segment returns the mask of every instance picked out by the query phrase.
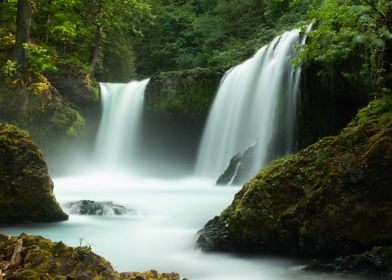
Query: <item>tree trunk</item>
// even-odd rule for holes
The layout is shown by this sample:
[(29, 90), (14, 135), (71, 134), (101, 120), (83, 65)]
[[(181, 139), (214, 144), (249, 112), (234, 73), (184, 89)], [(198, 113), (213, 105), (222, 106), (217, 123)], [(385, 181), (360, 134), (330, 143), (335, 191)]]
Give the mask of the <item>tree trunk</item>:
[(32, 20), (32, 8), (31, 4), (29, 0), (18, 0), (17, 5), (17, 13), (16, 26), (17, 24), (16, 33), (16, 61), (19, 66), (22, 73), (27, 73), (27, 59), (25, 50), (23, 44), (30, 42), (30, 32)]
[(47, 2), (48, 8), (47, 13), (46, 26), (45, 43), (48, 43), (49, 38), (49, 34), (51, 22), (52, 12), (51, 8), (52, 0), (48, 0)]
[(99, 25), (96, 26), (95, 44), (94, 52), (92, 60), (90, 65), (94, 68), (99, 60), (99, 55), (101, 42), (102, 36), (102, 27)]

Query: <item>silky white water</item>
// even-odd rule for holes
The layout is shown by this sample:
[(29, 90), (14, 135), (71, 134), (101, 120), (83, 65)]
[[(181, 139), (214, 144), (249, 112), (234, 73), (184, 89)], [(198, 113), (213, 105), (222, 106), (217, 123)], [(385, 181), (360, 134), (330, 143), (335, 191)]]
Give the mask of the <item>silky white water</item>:
[[(231, 158), (236, 154), (245, 150), (250, 146), (255, 145), (252, 176), (266, 163), (269, 147), (273, 138), (279, 131), (283, 131), (278, 135), (280, 141), (285, 143), (280, 153), (286, 153), (292, 151), (294, 146), (294, 129), (299, 76), (299, 70), (292, 66), (291, 61), (295, 54), (295, 46), (301, 42), (300, 30), (293, 30), (275, 38), (269, 45), (263, 47), (250, 59), (228, 71), (222, 80), (217, 94), (213, 103), (203, 135), (196, 165), (196, 175), (216, 179), (227, 167)], [(284, 118), (283, 122), (278, 120)]]
[(96, 173), (80, 177), (62, 178), (54, 179), (56, 197), (63, 203), (83, 199), (89, 199), (97, 201), (111, 201), (134, 209), (137, 213), (124, 216), (89, 216), (71, 215), (69, 220), (61, 223), (16, 226), (1, 228), (1, 233), (16, 235), (22, 232), (41, 235), (56, 241), (62, 241), (71, 246), (90, 245), (94, 251), (107, 259), (118, 271), (140, 271), (156, 269), (162, 272), (174, 271), (191, 280), (275, 280), (322, 279), (335, 280), (341, 278), (330, 275), (316, 275), (299, 271), (298, 264), (292, 261), (267, 257), (260, 258), (252, 257), (240, 257), (229, 254), (204, 253), (197, 249), (195, 243), (197, 231), (211, 218), (231, 203), (234, 193), (238, 191), (239, 187), (229, 187), (219, 188), (214, 186), (214, 182), (191, 179), (172, 180), (160, 180), (138, 179), (121, 174), (105, 173)]
[(118, 169), (125, 165), (131, 166), (136, 164), (138, 160), (137, 155), (140, 145), (140, 127), (144, 101), (144, 91), (150, 79), (146, 79), (142, 81), (133, 81), (127, 84), (100, 83), (101, 91), (101, 96), (103, 107), (102, 117), (98, 132), (96, 147), (96, 155), (95, 162), (105, 168)]

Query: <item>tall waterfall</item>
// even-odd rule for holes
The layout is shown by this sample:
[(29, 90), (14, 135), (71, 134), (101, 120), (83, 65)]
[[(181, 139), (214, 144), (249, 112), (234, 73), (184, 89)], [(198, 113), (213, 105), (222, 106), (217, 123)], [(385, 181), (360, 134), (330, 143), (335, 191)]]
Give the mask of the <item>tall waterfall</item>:
[(295, 54), (295, 45), (303, 43), (305, 38), (301, 38), (299, 30), (293, 30), (275, 38), (270, 44), (261, 48), (253, 57), (228, 71), (222, 80), (216, 97), (212, 106), (204, 132), (199, 150), (196, 166), (196, 174), (204, 177), (217, 178), (227, 168), (231, 158), (239, 152), (243, 152), (248, 148), (253, 146), (252, 162), (249, 177), (252, 176), (275, 155), (293, 151), (295, 143), (294, 139), (297, 99), (300, 69), (293, 66), (290, 62)]
[(140, 126), (143, 109), (144, 97), (144, 91), (150, 79), (139, 81), (133, 81), (127, 84), (104, 83), (100, 83), (103, 108), (103, 113), (98, 133), (96, 147), (96, 159), (98, 164), (105, 167), (111, 167), (116, 168), (125, 164), (130, 164), (135, 163), (138, 149), (140, 132)]

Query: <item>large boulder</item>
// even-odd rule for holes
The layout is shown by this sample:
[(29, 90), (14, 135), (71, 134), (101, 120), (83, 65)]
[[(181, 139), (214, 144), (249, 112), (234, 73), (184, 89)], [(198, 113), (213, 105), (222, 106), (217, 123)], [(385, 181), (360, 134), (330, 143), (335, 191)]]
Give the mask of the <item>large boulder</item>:
[(93, 253), (90, 245), (84, 246), (81, 244), (77, 247), (70, 247), (61, 242), (54, 242), (39, 236), (31, 236), (24, 234), (14, 237), (6, 236), (0, 234), (0, 279), (19, 280), (24, 280), (29, 279), (34, 280), (38, 279), (53, 280), (57, 279), (78, 280), (104, 279), (107, 280), (141, 280), (145, 279), (154, 280), (180, 280), (178, 273), (163, 273), (161, 274), (154, 270), (141, 273), (135, 272), (120, 273), (114, 270), (109, 262), (102, 257)]
[(299, 153), (281, 158), (262, 170), (237, 193), (232, 204), (219, 216), (210, 221), (201, 232), (197, 243), (203, 248), (213, 250), (246, 251), (261, 253), (270, 253), (293, 254), (304, 256), (323, 257), (345, 255), (370, 250), (373, 246), (392, 245), (392, 97), (375, 100), (357, 114), (356, 118), (337, 136), (324, 138)]
[(6, 124), (0, 124), (0, 223), (43, 222), (49, 222), (66, 220), (69, 217), (62, 211), (53, 194), (53, 183), (48, 174), (48, 169), (41, 152), (26, 132), (20, 130), (14, 126)]
[(0, 266), (5, 274), (6, 279), (14, 280), (31, 279), (68, 279), (79, 280), (98, 279), (117, 280), (121, 279), (120, 274), (113, 270), (109, 262), (92, 252), (90, 246), (80, 246), (76, 248), (69, 247), (61, 242), (55, 243), (38, 236), (29, 236), (24, 233), (17, 237), (9, 237), (0, 235)]

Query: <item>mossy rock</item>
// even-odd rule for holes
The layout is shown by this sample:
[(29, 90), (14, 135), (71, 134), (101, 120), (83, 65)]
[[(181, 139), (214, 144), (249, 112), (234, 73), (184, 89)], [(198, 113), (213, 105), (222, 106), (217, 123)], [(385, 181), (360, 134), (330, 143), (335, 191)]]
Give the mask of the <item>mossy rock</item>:
[(0, 243), (0, 262), (10, 261), (13, 252), (18, 240), (22, 240), (22, 250), (20, 254), (20, 262), (14, 266), (7, 277), (11, 280), (28, 279), (45, 279), (49, 280), (60, 279), (79, 279), (112, 280), (121, 279), (120, 274), (113, 270), (109, 262), (92, 252), (90, 247), (86, 246), (74, 248), (66, 246), (63, 242), (56, 243), (38, 236), (29, 236), (25, 234), (21, 234), (20, 236), (11, 238)]
[(48, 77), (51, 83), (59, 92), (61, 96), (81, 110), (91, 106), (95, 106), (99, 105), (99, 86), (96, 80), (89, 74), (79, 69), (73, 72), (62, 72), (54, 74), (49, 75)]
[(286, 156), (272, 163), (246, 184), (236, 196), (232, 204), (219, 216), (210, 221), (201, 232), (198, 242), (201, 247), (211, 250), (224, 250), (263, 253), (295, 254), (303, 256), (321, 257), (346, 255), (371, 249), (373, 246), (392, 245), (392, 97), (386, 97), (374, 101), (358, 113), (357, 117), (337, 136), (324, 138), (297, 154)]
[(48, 174), (48, 169), (41, 152), (26, 132), (22, 131), (14, 126), (0, 123), (0, 223), (4, 224), (28, 222), (49, 222), (66, 220), (69, 217), (62, 211), (53, 194), (53, 183)]
[[(180, 280), (178, 273), (159, 273), (155, 270), (151, 270), (143, 273), (135, 272), (120, 273), (114, 270), (108, 261), (92, 252), (89, 246), (70, 247), (61, 242), (54, 242), (39, 236), (31, 236), (23, 234), (17, 237), (11, 237), (0, 234), (0, 269), (9, 266), (2, 271), (6, 274), (6, 279), (13, 280), (35, 280), (39, 279), (52, 280), (137, 280), (141, 279), (150, 280)], [(20, 249), (17, 258), (12, 258), (19, 244)]]
[(29, 131), (30, 134), (36, 142), (43, 146), (57, 141), (74, 139), (82, 136), (85, 126), (85, 121), (82, 115), (65, 99), (60, 94), (44, 76), (39, 76), (33, 81), (27, 84), (13, 86), (5, 83), (0, 83), (0, 121), (9, 122)]
[(165, 72), (152, 76), (146, 90), (145, 105), (147, 111), (169, 118), (184, 118), (191, 121), (205, 121), (222, 77), (224, 73), (224, 69), (209, 69), (197, 68), (188, 70)]

